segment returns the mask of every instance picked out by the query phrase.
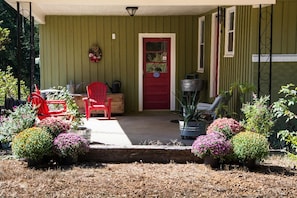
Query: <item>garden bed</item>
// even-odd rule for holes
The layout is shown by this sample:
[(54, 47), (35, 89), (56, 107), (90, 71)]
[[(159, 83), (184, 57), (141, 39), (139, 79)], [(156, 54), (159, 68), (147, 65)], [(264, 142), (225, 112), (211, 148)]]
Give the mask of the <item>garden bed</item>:
[(297, 173), (290, 161), (285, 160), (280, 156), (275, 156), (268, 159), (253, 171), (249, 171), (241, 167), (236, 166), (226, 167), (220, 170), (213, 170), (201, 164), (193, 163), (178, 164), (173, 162), (164, 164), (133, 162), (135, 163), (102, 163), (96, 162), (82, 163), (74, 166), (48, 167), (44, 169), (36, 169), (28, 168), (26, 163), (22, 161), (10, 159), (1, 160), (0, 167), (0, 197), (110, 197), (296, 197), (297, 191), (294, 184), (297, 182)]

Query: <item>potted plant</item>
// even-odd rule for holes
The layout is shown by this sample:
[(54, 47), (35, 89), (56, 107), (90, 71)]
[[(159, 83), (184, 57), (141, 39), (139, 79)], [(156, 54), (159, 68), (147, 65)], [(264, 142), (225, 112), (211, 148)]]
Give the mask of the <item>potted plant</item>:
[(211, 166), (213, 168), (217, 168), (219, 165), (220, 160), (223, 160), (223, 158), (232, 152), (232, 146), (230, 142), (223, 133), (217, 132), (214, 131), (205, 135), (200, 136), (193, 142), (191, 152), (196, 156), (202, 159), (204, 159), (204, 163)]
[(201, 135), (205, 134), (207, 123), (207, 122), (203, 117), (203, 111), (198, 110), (198, 92), (196, 91), (192, 94), (188, 94), (183, 96), (181, 99), (177, 98), (181, 106), (181, 112), (180, 114), (182, 118), (183, 119), (179, 120), (179, 124), (180, 132), (182, 139), (189, 137), (191, 138), (195, 138)]

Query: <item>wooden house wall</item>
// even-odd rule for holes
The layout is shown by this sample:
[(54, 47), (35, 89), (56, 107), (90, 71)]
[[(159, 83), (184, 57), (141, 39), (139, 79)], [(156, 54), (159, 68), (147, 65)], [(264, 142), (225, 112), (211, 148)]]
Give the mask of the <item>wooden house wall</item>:
[[(252, 72), (252, 64), (251, 60), (252, 50), (252, 45), (250, 39), (252, 35), (252, 27), (253, 29), (251, 18), (251, 6), (237, 6), (236, 9), (235, 50), (234, 57), (224, 57), (225, 31), (225, 23), (221, 23), (220, 42), (220, 57), (219, 92), (227, 91), (233, 83), (253, 83)], [(210, 75), (211, 44), (211, 31), (212, 13), (218, 11), (213, 9), (213, 12), (208, 13), (205, 15), (206, 19), (206, 32), (205, 61), (205, 72), (201, 75), (204, 79), (208, 79)], [(232, 99), (229, 104), (229, 107), (231, 111), (235, 109), (236, 105), (236, 100)], [(202, 93), (204, 98), (208, 98), (210, 103), (213, 99), (209, 99), (209, 89), (206, 89), (206, 91)]]
[[(77, 84), (83, 83), (84, 86), (93, 81), (101, 81), (110, 83), (114, 80), (120, 80), (122, 83), (122, 91), (125, 95), (125, 110), (128, 112), (138, 111), (138, 33), (176, 33), (176, 88), (180, 88), (180, 80), (184, 78), (185, 74), (195, 72), (197, 68), (197, 39), (198, 16), (164, 16), (148, 17), (136, 16), (132, 17), (116, 16), (46, 16), (46, 24), (40, 26), (41, 76), (41, 87), (42, 89), (60, 85), (65, 86), (71, 81)], [(103, 55), (102, 60), (98, 63), (90, 63), (88, 56), (88, 51), (93, 43), (98, 43), (102, 50)], [(112, 41), (112, 33), (115, 33), (116, 39)]]

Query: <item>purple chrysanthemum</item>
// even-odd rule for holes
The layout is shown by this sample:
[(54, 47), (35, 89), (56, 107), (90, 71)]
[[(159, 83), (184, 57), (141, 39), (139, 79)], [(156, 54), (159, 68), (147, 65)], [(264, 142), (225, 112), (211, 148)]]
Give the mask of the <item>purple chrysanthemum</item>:
[(211, 155), (215, 157), (215, 158), (219, 158), (225, 156), (231, 152), (232, 150), (232, 146), (229, 140), (227, 140), (225, 135), (219, 132), (213, 132), (208, 134), (199, 136), (194, 142), (192, 146), (191, 152), (195, 155), (201, 158), (202, 158), (207, 155)]

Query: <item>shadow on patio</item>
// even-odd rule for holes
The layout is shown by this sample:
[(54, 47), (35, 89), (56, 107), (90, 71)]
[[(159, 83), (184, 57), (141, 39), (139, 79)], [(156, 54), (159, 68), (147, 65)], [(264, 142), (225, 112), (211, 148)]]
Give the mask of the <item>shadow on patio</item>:
[(191, 146), (194, 140), (185, 140), (181, 139), (178, 121), (179, 117), (178, 113), (174, 112), (166, 111), (145, 111), (143, 112), (130, 114), (120, 115), (115, 117), (111, 120), (105, 120), (100, 117), (92, 117), (87, 122), (84, 118), (84, 126), (88, 128), (91, 132), (90, 142), (94, 144), (98, 143), (102, 144), (127, 146), (130, 145), (140, 145), (152, 143), (153, 144), (160, 142), (163, 144), (171, 144), (175, 142), (181, 143), (187, 146)]

